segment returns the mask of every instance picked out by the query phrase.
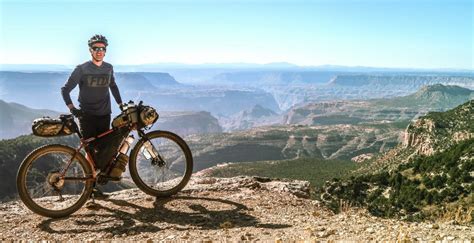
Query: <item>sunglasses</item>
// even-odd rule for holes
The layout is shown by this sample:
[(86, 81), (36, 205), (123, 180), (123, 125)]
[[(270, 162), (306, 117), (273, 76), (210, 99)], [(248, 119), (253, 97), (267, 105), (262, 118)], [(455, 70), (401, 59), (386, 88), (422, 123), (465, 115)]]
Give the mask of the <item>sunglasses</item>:
[(92, 50), (96, 52), (99, 51), (104, 51), (105, 52), (106, 51), (106, 47), (96, 47), (95, 46), (91, 47)]

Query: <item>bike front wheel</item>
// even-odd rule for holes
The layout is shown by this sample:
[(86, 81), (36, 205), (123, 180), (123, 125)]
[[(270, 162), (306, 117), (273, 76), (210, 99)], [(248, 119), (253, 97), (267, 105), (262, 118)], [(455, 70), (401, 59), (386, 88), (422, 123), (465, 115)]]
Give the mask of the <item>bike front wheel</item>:
[(165, 131), (154, 131), (147, 134), (139, 140), (133, 150), (131, 151), (129, 163), (130, 174), (137, 187), (149, 195), (160, 197), (167, 197), (175, 194), (185, 187), (191, 176), (193, 168), (193, 160), (191, 152), (188, 146), (182, 138), (173, 133)]
[[(82, 154), (78, 153), (73, 159), (76, 150), (67, 146), (56, 144), (54, 145), (47, 145), (39, 148), (30, 153), (23, 161), (18, 171), (16, 184), (20, 198), (27, 207), (34, 212), (40, 215), (53, 218), (57, 218), (67, 216), (78, 210), (87, 200), (91, 194), (93, 185), (92, 181), (86, 179), (92, 177), (92, 169)], [(60, 175), (63, 170), (67, 170), (63, 177)]]

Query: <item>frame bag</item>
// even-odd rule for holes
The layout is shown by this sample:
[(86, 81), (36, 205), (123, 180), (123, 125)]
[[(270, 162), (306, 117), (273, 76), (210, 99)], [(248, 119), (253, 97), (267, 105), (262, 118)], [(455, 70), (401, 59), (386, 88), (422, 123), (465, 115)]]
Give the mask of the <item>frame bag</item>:
[(89, 152), (93, 158), (96, 164), (97, 168), (101, 169), (101, 171), (105, 171), (110, 163), (116, 156), (118, 152), (119, 148), (123, 141), (128, 135), (130, 131), (125, 127), (120, 128), (115, 128), (114, 131), (106, 135), (91, 142), (87, 148)]

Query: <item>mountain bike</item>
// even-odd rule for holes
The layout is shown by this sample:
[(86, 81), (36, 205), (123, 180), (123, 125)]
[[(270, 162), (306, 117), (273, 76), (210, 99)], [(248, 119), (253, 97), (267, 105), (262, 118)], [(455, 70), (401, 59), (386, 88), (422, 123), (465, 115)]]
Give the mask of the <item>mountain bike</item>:
[[(185, 141), (176, 134), (166, 131), (157, 130), (148, 132), (159, 117), (153, 107), (143, 105), (141, 101), (137, 105), (130, 101), (122, 110), (121, 114), (114, 118), (111, 129), (95, 137), (83, 138), (72, 114), (61, 115), (59, 119), (37, 119), (33, 124), (33, 131), (35, 135), (47, 137), (64, 135), (77, 134), (80, 140), (79, 146), (75, 148), (60, 144), (45, 145), (34, 150), (24, 159), (18, 171), (16, 184), (20, 198), (30, 210), (40, 215), (53, 218), (65, 217), (73, 213), (82, 207), (90, 197), (96, 184), (105, 184), (110, 181), (118, 181), (122, 179), (117, 171), (124, 171), (127, 159), (130, 176), (137, 187), (147, 194), (158, 197), (166, 197), (176, 194), (185, 187), (191, 177), (193, 166), (193, 160), (191, 152)], [(101, 150), (109, 150), (113, 156), (103, 157), (104, 153), (93, 149), (102, 146)], [(133, 136), (132, 131), (136, 131), (139, 138), (133, 146)], [(130, 156), (125, 156), (131, 147)]]

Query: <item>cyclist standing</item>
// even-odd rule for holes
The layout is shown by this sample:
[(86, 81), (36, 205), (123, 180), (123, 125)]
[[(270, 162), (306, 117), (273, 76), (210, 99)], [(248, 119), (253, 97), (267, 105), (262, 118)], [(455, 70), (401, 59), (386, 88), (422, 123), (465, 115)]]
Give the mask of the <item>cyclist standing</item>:
[[(119, 90), (115, 81), (113, 69), (112, 65), (103, 61), (108, 43), (106, 37), (101, 35), (94, 35), (89, 39), (88, 44), (92, 59), (91, 60), (77, 66), (61, 89), (62, 96), (71, 113), (78, 117), (81, 131), (83, 138), (88, 138), (96, 136), (110, 129), (111, 111), (111, 105), (109, 88), (117, 103), (122, 106), (122, 101)], [(79, 84), (79, 94), (78, 99), (80, 109), (75, 108), (69, 93)], [(100, 191), (96, 190), (94, 194), (99, 197), (104, 196)]]

